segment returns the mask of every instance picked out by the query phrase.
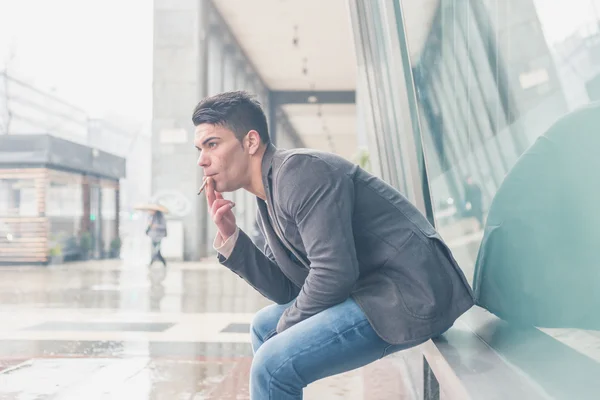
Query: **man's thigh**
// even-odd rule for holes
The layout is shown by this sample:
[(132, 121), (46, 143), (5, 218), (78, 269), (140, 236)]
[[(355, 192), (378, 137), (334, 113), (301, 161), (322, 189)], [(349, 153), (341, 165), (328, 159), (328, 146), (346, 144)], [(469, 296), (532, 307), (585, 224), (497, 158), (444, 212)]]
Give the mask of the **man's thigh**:
[(251, 336), (253, 351), (256, 352), (261, 345), (275, 334), (277, 324), (283, 313), (294, 301), (283, 305), (275, 304), (265, 307), (257, 312), (254, 317), (251, 324)]
[(261, 369), (280, 381), (301, 380), (304, 386), (318, 379), (360, 367), (383, 357), (391, 346), (380, 338), (373, 329), (358, 305), (351, 298), (346, 301), (309, 318), (297, 324), (283, 332), (268, 339), (257, 352), (253, 361), (253, 369)]

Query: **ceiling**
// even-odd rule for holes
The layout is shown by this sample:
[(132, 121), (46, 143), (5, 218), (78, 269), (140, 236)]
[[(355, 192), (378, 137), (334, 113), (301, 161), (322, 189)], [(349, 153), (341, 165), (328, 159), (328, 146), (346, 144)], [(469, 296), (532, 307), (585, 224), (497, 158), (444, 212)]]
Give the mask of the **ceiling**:
[(306, 105), (286, 105), (282, 108), (287, 114), (291, 123), (298, 132), (302, 132), (302, 137), (304, 142), (307, 147), (321, 149), (334, 152), (352, 158), (357, 152), (356, 115), (356, 107), (352, 104), (334, 104), (316, 105), (308, 104)]
[[(356, 64), (353, 36), (347, 0), (213, 0), (213, 2), (248, 57), (270, 90), (284, 91), (289, 90), (356, 90)], [(302, 138), (306, 146), (334, 152), (351, 159), (357, 152), (356, 106), (331, 104), (323, 105), (307, 104), (303, 105), (287, 105), (283, 107), (291, 123)], [(403, 0), (403, 4), (411, 54), (416, 59), (429, 30), (430, 23), (440, 0)]]
[[(356, 90), (356, 63), (349, 11), (346, 0), (253, 0), (212, 0), (248, 57), (270, 90), (279, 91), (294, 90), (339, 91)], [(283, 105), (283, 110), (307, 147), (334, 152), (351, 159), (357, 151), (356, 144), (356, 107), (352, 105), (317, 105), (313, 104), (299, 105)]]
[[(346, 0), (212, 0), (269, 88), (273, 90), (352, 90), (356, 87), (356, 61), (349, 13)], [(307, 68), (307, 75), (302, 74), (305, 61)], [(296, 35), (298, 39), (297, 47), (293, 42)]]

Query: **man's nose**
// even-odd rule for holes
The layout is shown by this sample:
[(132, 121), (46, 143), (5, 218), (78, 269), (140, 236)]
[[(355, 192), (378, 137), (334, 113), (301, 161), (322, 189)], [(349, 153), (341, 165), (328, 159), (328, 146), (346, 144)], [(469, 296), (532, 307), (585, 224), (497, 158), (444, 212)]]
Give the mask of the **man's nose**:
[(205, 156), (203, 152), (201, 152), (198, 158), (197, 165), (204, 168), (207, 167), (209, 165), (209, 161), (207, 156)]

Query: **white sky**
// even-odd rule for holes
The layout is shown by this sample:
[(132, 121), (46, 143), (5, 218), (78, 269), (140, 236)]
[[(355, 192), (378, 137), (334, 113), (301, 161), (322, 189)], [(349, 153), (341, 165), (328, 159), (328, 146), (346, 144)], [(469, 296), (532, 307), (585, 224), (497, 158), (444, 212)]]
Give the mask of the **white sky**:
[[(552, 45), (562, 41), (567, 37), (585, 25), (592, 23), (600, 18), (600, 0), (534, 0), (544, 33), (549, 44)], [(506, 0), (496, 0), (501, 2)]]
[(11, 74), (43, 90), (55, 89), (55, 94), (72, 104), (85, 110), (93, 117), (101, 117), (107, 114), (117, 114), (136, 122), (147, 123), (151, 117), (152, 87), (152, 28), (153, 2), (149, 0), (0, 0), (0, 70), (13, 46), (15, 57), (11, 65)]
[[(93, 117), (100, 117), (107, 114), (118, 114), (138, 122), (147, 123), (151, 117), (152, 85), (152, 28), (153, 2), (149, 0), (0, 0), (0, 69), (9, 52), (11, 45), (16, 55), (11, 67), (14, 75), (43, 90), (54, 89), (56, 95), (85, 110)], [(596, 19), (592, 1), (600, 11), (600, 0), (535, 0), (547, 40), (551, 43), (559, 42), (583, 25)]]

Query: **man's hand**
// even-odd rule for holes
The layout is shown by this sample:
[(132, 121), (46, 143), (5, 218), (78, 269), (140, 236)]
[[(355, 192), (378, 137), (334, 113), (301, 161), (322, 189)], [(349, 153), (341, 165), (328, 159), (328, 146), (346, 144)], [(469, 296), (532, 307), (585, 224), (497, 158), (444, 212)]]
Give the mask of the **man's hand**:
[(225, 241), (236, 232), (237, 226), (235, 216), (232, 211), (232, 208), (236, 205), (231, 201), (225, 200), (221, 194), (214, 189), (214, 183), (213, 179), (209, 177), (206, 186), (206, 196), (208, 203), (208, 209), (220, 235), (222, 240)]

